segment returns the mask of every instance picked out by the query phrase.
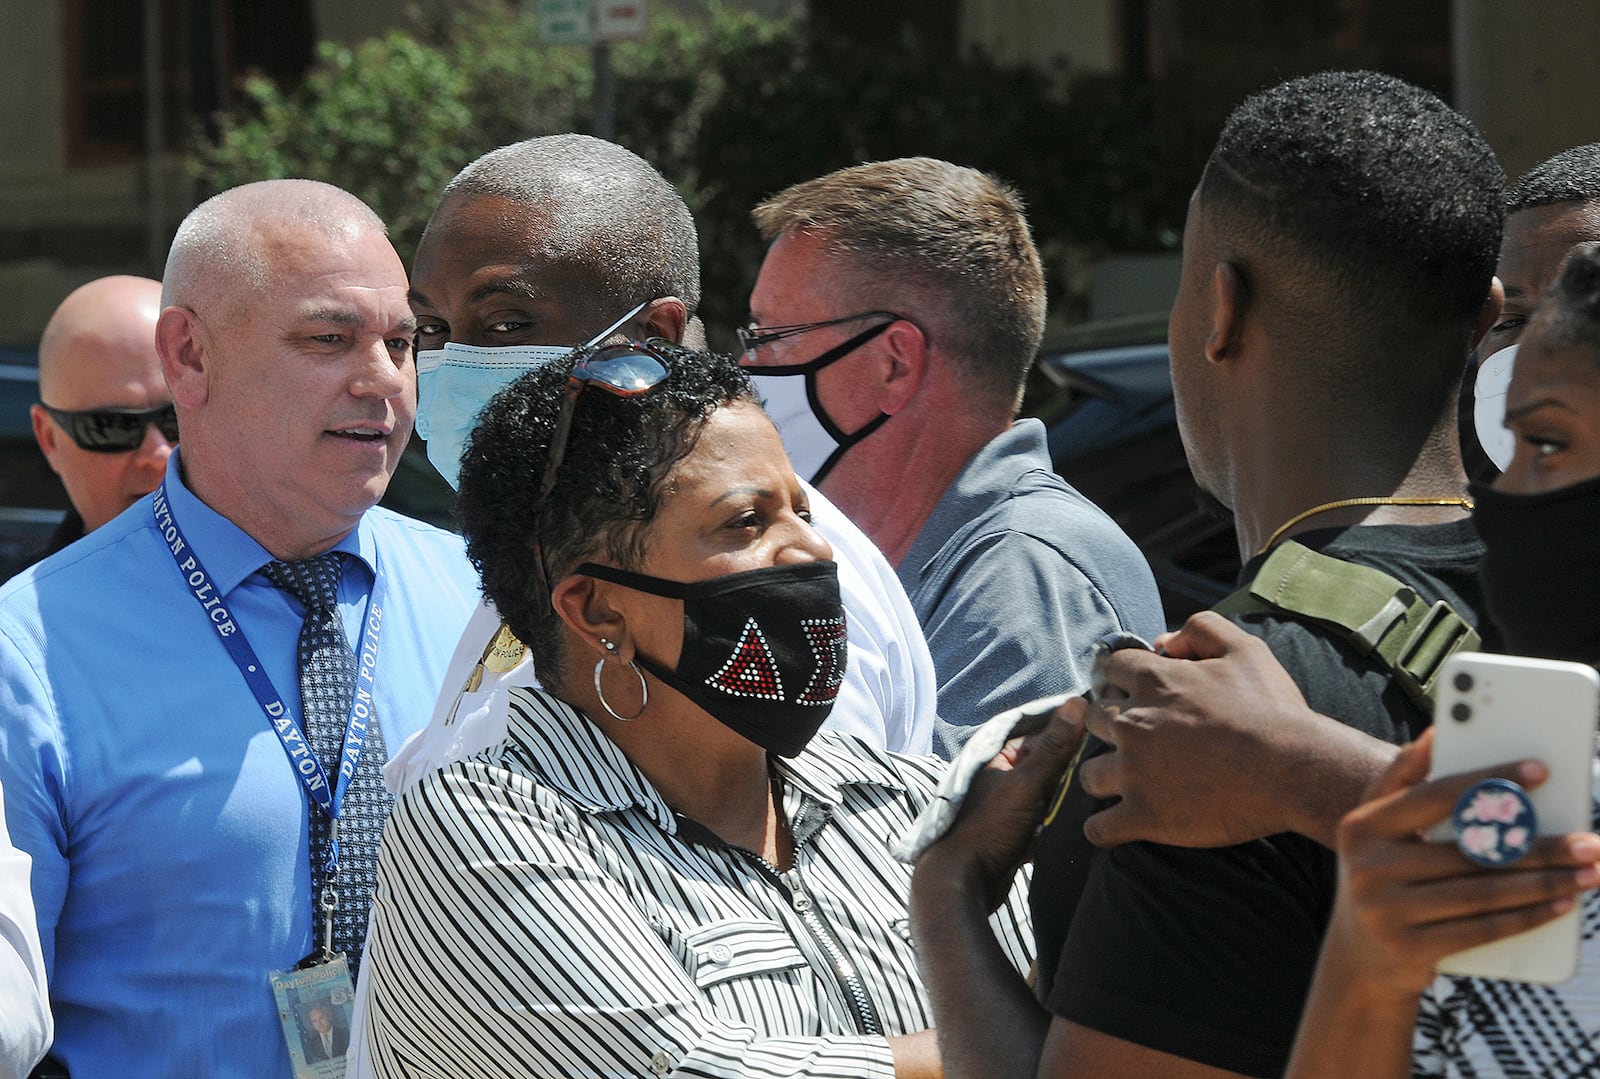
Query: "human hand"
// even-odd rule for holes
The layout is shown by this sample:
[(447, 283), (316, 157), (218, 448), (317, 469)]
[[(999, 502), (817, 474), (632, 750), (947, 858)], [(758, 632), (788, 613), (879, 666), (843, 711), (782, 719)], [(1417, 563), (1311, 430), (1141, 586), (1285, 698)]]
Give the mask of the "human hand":
[(1499, 775), (1531, 788), (1547, 779), (1548, 769), (1538, 761), (1526, 761), (1425, 781), (1432, 745), (1432, 730), (1404, 749), (1368, 792), (1369, 798), (1346, 816), (1339, 826), (1340, 885), (1324, 949), (1324, 964), (1333, 964), (1340, 977), (1375, 992), (1413, 998), (1431, 983), (1438, 961), (1456, 952), (1530, 929), (1572, 909), (1577, 894), (1600, 883), (1600, 836), (1588, 833), (1540, 837), (1526, 855), (1509, 868), (1482, 868), (1471, 864), (1452, 844), (1427, 841), (1424, 831), (1449, 815), (1463, 792), (1479, 780)]
[(1081, 700), (1073, 699), (1053, 711), (1042, 729), (1029, 737), (1010, 740), (989, 764), (976, 775), (950, 830), (923, 853), (916, 863), (916, 881), (938, 878), (955, 887), (980, 891), (990, 914), (1004, 902), (1018, 868), (1030, 858), (1035, 833), (1082, 743)]
[(1102, 663), (1109, 692), (1085, 716), (1088, 731), (1115, 749), (1081, 764), (1080, 783), (1095, 798), (1121, 800), (1088, 818), (1084, 833), (1101, 847), (1141, 839), (1188, 847), (1226, 846), (1285, 831), (1300, 831), (1330, 843), (1336, 823), (1394, 750), (1310, 709), (1299, 689), (1263, 642), (1212, 611), (1192, 616), (1181, 630), (1156, 639), (1165, 655), (1129, 649), (1112, 652)]

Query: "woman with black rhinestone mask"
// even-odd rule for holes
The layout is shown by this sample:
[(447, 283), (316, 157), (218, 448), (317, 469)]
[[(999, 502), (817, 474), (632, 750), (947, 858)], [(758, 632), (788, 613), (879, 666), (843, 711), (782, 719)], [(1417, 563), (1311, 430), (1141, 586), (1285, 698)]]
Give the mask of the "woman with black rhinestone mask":
[[(422, 780), (400, 799), (388, 830), (373, 923), (368, 1035), (377, 1075), (744, 1074), (938, 1074), (931, 1011), (905, 927), (910, 871), (887, 853), (931, 795), (943, 764), (877, 752), (847, 736), (816, 732), (832, 705), (848, 654), (830, 548), (810, 525), (804, 492), (740, 368), (731, 360), (652, 341), (590, 350), (522, 376), (486, 408), (462, 458), (459, 516), (487, 595), (531, 652), (543, 686), (513, 691), (507, 742)], [(1031, 936), (1020, 886), (994, 920), (1018, 968), (1026, 969)]]

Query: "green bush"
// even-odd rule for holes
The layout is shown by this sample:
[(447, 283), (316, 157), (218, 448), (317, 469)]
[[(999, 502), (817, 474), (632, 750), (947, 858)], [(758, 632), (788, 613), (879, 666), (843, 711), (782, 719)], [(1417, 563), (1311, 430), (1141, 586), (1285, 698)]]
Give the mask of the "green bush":
[[(616, 137), (676, 182), (700, 223), (705, 293), (703, 312), (716, 344), (729, 345), (762, 253), (748, 215), (753, 204), (786, 185), (861, 161), (924, 153), (993, 171), (1021, 190), (1047, 265), (1054, 306), (1073, 311), (1080, 301), (1073, 271), (1102, 250), (1173, 246), (1194, 170), (1160, 165), (1144, 96), (1114, 79), (1006, 68), (978, 55), (956, 58), (933, 54), (911, 34), (890, 47), (819, 37), (804, 23), (715, 7), (700, 21), (656, 13), (647, 39), (614, 46)], [(386, 219), (407, 261), (443, 186), (458, 169), (488, 149), (534, 135), (590, 128), (588, 50), (540, 45), (532, 20), (510, 5), (479, 0), (442, 20), (346, 49), (324, 45), (316, 68), (291, 91), (259, 79), (246, 84), (243, 102), (196, 151), (197, 174), (214, 190), (258, 178), (298, 175), (326, 180), (359, 194)]]

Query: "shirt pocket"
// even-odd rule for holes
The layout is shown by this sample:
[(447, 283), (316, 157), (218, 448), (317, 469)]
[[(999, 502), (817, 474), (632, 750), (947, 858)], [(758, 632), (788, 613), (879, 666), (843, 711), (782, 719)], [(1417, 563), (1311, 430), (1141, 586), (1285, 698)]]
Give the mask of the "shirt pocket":
[(738, 978), (779, 975), (804, 967), (807, 961), (786, 931), (776, 923), (744, 919), (729, 919), (698, 927), (684, 935), (694, 957), (694, 979), (699, 989), (706, 990)]

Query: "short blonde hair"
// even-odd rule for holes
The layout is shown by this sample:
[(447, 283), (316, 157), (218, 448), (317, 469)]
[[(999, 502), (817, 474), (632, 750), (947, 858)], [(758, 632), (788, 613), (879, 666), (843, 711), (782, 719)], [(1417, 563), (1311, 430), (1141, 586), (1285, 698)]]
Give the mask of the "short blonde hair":
[(1012, 188), (986, 173), (931, 158), (908, 158), (853, 166), (788, 188), (757, 206), (751, 215), (764, 240), (771, 243), (787, 232), (822, 237), (827, 251), (840, 259), (849, 293), (861, 298), (861, 307), (895, 310), (918, 323), (944, 355), (949, 356), (974, 388), (1017, 398), (1044, 334), (1045, 305), (1044, 275), (1019, 196)]

